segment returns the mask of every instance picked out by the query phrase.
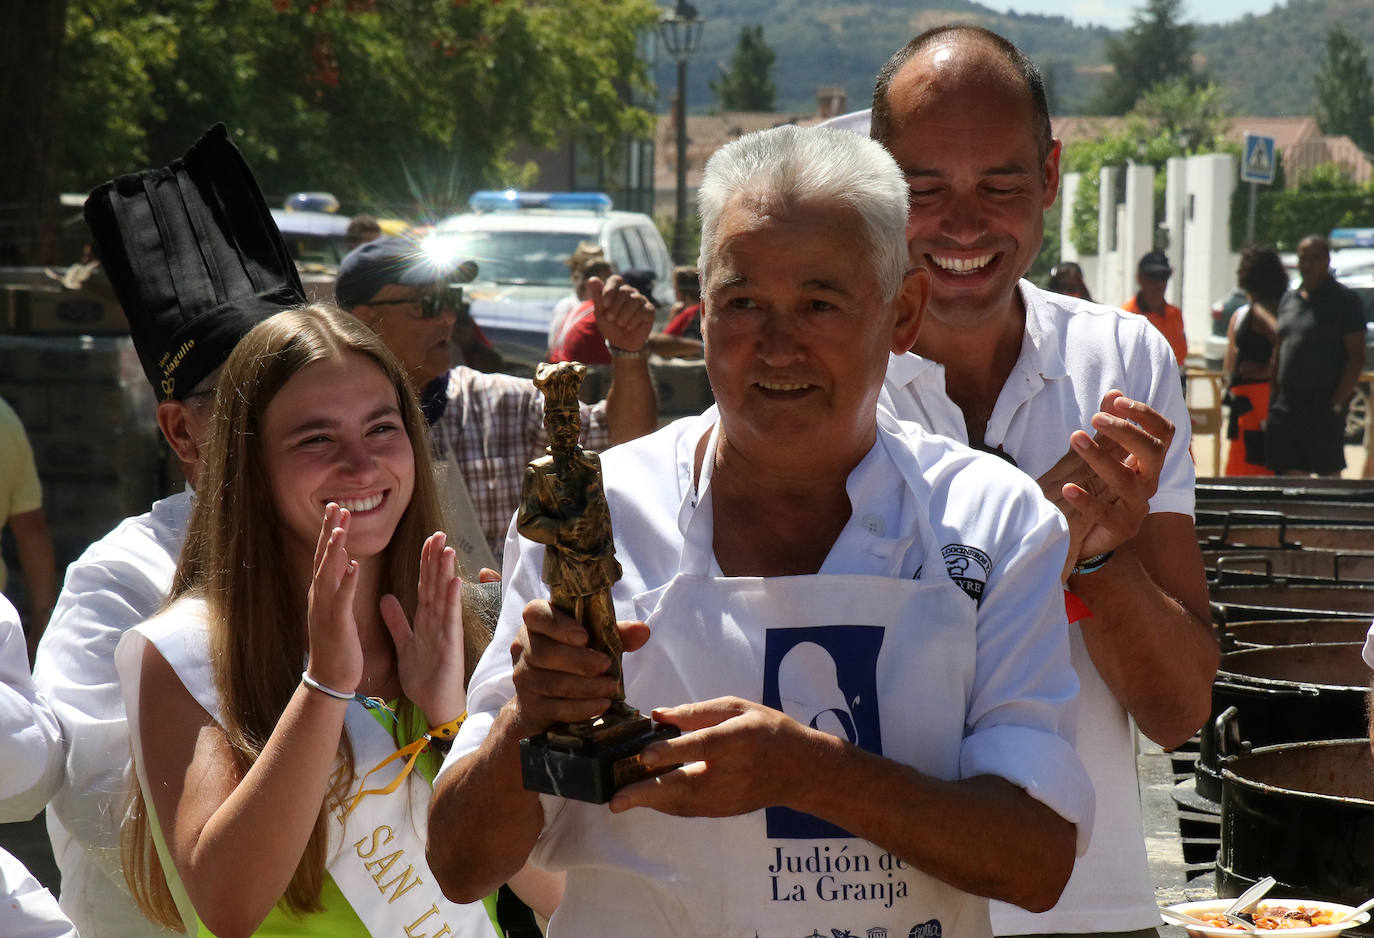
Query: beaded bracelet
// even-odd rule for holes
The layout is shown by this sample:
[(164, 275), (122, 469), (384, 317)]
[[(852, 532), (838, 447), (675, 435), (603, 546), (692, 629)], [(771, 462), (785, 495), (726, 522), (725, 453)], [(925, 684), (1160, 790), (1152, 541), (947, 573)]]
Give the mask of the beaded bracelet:
[(430, 739), (442, 741), (454, 738), (466, 719), (467, 713), (465, 712), (458, 717), (439, 726), (430, 728), (426, 734)]
[[(427, 748), (432, 747), (441, 752), (445, 752), (468, 715), (465, 711), (461, 716), (439, 726), (431, 728), (419, 738), (396, 750), (367, 772), (359, 784), (359, 791), (352, 799), (343, 814), (347, 816), (365, 796), (376, 794), (390, 794), (398, 788), (413, 769), (421, 753)], [(364, 789), (367, 778), (398, 758), (405, 760), (398, 774), (383, 788)]]
[(1071, 569), (1072, 575), (1079, 575), (1090, 574), (1099, 570), (1112, 558), (1114, 551), (1108, 551), (1077, 561)]
[(354, 699), (355, 694), (351, 693), (346, 693), (335, 690), (320, 683), (311, 677), (307, 671), (303, 671), (301, 677), (302, 682), (308, 687), (320, 692), (330, 697), (341, 700), (350, 701)]

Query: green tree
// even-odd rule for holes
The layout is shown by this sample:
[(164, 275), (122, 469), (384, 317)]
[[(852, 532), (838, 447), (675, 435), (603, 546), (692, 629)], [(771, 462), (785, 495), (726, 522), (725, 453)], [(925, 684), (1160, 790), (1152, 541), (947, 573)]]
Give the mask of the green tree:
[(1134, 21), (1121, 37), (1107, 40), (1107, 56), (1115, 71), (1106, 79), (1093, 108), (1097, 113), (1118, 115), (1128, 112), (1144, 94), (1155, 86), (1173, 79), (1193, 75), (1192, 56), (1196, 27), (1180, 20), (1184, 0), (1146, 0), (1145, 6), (1135, 14)]
[(0, 149), (0, 264), (56, 262), (57, 219), (56, 137), (54, 117), (60, 102), (58, 76), (62, 47), (62, 32), (65, 0), (37, 4), (16, 0), (0, 0), (0, 101), (0, 118), (8, 139)]
[(776, 56), (774, 50), (764, 41), (762, 25), (741, 27), (739, 39), (728, 69), (721, 68), (719, 80), (711, 80), (710, 85), (720, 110), (773, 111), (776, 105), (776, 89), (771, 77)]
[(1326, 41), (1327, 56), (1314, 79), (1317, 97), (1317, 119), (1324, 133), (1332, 135), (1346, 134), (1365, 151), (1374, 151), (1374, 86), (1367, 58), (1359, 41), (1339, 25), (1329, 31)]
[(69, 0), (67, 47), (80, 50), (64, 79), (67, 147), (63, 173), (66, 186), (83, 189), (110, 175), (174, 158), (204, 127), (223, 119), (248, 159), (270, 201), (299, 189), (330, 188), (350, 208), (361, 206), (396, 214), (433, 216), (452, 211), (473, 188), (517, 182), (527, 173), (510, 162), (516, 145), (547, 146), (565, 138), (612, 158), (622, 137), (650, 135), (652, 116), (624, 102), (648, 83), (637, 43), (657, 15), (649, 0), (600, 0), (594, 17), (576, 0), (235, 0), (161, 0), (156, 6), (131, 0)]

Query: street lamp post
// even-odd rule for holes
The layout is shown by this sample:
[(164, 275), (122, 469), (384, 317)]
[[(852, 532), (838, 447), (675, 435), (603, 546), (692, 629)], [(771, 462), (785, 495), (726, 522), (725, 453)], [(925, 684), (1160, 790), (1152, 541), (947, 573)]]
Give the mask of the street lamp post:
[(675, 263), (685, 264), (687, 190), (686, 185), (686, 85), (687, 61), (698, 51), (704, 23), (693, 6), (685, 0), (677, 0), (675, 8), (661, 15), (658, 26), (659, 35), (670, 57), (675, 61), (677, 68), (677, 91), (675, 109), (676, 163), (676, 213), (674, 223), (672, 251)]

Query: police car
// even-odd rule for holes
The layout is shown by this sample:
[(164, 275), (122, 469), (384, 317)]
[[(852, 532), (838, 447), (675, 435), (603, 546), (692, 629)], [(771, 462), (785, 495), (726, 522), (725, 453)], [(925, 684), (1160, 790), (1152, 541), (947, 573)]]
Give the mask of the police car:
[(507, 362), (506, 371), (530, 374), (547, 352), (547, 337), (555, 304), (572, 293), (567, 260), (581, 241), (598, 242), (617, 271), (648, 269), (655, 273), (655, 302), (662, 306), (671, 302), (671, 258), (653, 220), (645, 214), (612, 210), (612, 199), (600, 192), (546, 192), (482, 190), (471, 195), (468, 212), (450, 217), (437, 224), (425, 247), (432, 252), (473, 259), (479, 267), (476, 279), (464, 288), (473, 317)]

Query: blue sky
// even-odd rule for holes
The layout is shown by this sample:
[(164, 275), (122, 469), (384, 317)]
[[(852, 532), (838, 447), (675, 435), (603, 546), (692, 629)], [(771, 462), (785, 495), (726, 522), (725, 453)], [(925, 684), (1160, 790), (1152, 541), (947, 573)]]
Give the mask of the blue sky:
[[(1019, 13), (1033, 13), (1064, 16), (1080, 24), (1095, 24), (1119, 29), (1130, 24), (1134, 11), (1144, 4), (1115, 0), (983, 0), (993, 9), (1010, 9)], [(1261, 15), (1270, 11), (1278, 0), (1187, 0), (1184, 6), (1188, 20), (1201, 23), (1222, 23), (1238, 19), (1247, 13)]]

